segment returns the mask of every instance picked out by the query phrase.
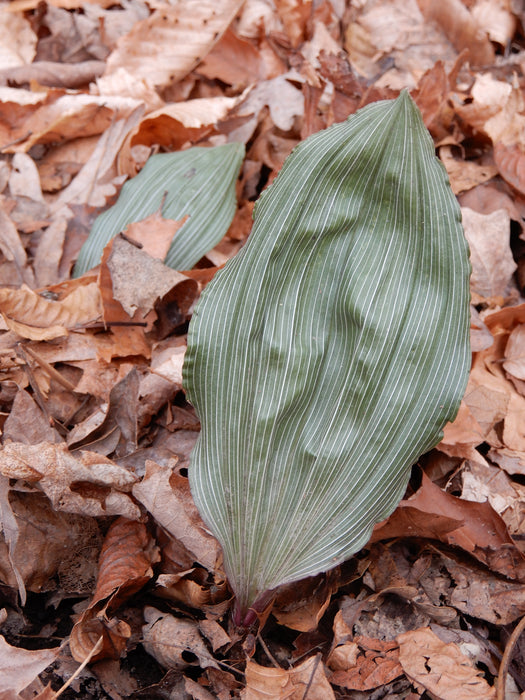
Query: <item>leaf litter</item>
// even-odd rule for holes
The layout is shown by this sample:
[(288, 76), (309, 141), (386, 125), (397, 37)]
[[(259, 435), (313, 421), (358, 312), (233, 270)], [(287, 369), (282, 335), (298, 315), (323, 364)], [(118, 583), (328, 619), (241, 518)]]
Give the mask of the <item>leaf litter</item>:
[[(523, 125), (525, 73), (525, 16), (519, 4), (503, 0), (427, 1), (365, 0), (350, 4), (293, 0), (208, 3), (14, 1), (3, 9), (0, 55), (0, 423), (1, 553), (0, 692), (8, 698), (88, 698), (407, 698), (525, 698), (525, 641), (511, 634), (525, 615), (525, 251), (523, 228), (525, 180)], [(331, 572), (283, 588), (256, 628), (242, 635), (231, 623), (232, 597), (223, 574), (220, 548), (200, 519), (187, 484), (188, 457), (199, 431), (199, 421), (180, 388), (187, 325), (202, 288), (249, 236), (252, 204), (298, 142), (374, 101), (395, 97), (404, 86), (410, 88), (457, 194), (472, 255), (472, 371), (460, 411), (438, 446), (419, 460), (402, 503), (357, 556)], [(132, 223), (106, 246), (100, 267), (72, 280), (73, 264), (96, 218), (114, 203), (124, 181), (137, 174), (151, 154), (243, 142), (247, 152), (236, 184), (237, 210), (225, 237), (190, 270), (172, 270), (161, 262), (184, 220), (172, 221), (159, 211)]]

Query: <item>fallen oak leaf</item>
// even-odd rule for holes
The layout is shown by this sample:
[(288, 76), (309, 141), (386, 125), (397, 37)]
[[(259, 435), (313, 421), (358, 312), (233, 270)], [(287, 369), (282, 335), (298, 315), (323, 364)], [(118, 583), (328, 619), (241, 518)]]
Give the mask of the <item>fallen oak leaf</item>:
[(102, 647), (92, 659), (118, 658), (130, 634), (130, 629), (127, 624), (115, 618), (109, 618), (123, 602), (143, 587), (153, 576), (152, 565), (160, 560), (159, 550), (143, 523), (121, 517), (113, 523), (109, 529), (100, 553), (97, 583), (91, 603), (74, 625), (70, 639), (70, 647), (72, 655), (76, 660), (82, 662), (90, 652), (101, 635), (104, 640)]
[(335, 700), (334, 692), (326, 676), (324, 666), (319, 656), (312, 656), (300, 664), (288, 670), (280, 668), (271, 668), (262, 666), (251, 660), (246, 664), (246, 688), (241, 697), (245, 700), (266, 700), (270, 698), (274, 700), (301, 700), (307, 697), (311, 700)]
[(125, 515), (132, 519), (139, 519), (140, 511), (128, 494), (136, 480), (135, 476), (126, 469), (99, 454), (84, 451), (77, 455), (70, 454), (66, 445), (45, 442), (34, 445), (29, 445), (18, 443), (9, 443), (0, 448), (0, 473), (11, 479), (21, 479), (37, 485), (48, 497), (55, 508), (66, 512), (94, 516)]
[(102, 312), (100, 294), (97, 283), (84, 284), (80, 283), (69, 294), (59, 301), (49, 300), (23, 284), (19, 289), (0, 288), (0, 311), (7, 326), (12, 330), (23, 337), (33, 340), (48, 340), (69, 334), (68, 330), (97, 321), (100, 317)]
[(421, 486), (413, 496), (400, 502), (399, 506), (387, 520), (376, 526), (370, 542), (375, 542), (383, 539), (407, 536), (428, 537), (459, 547), (493, 570), (515, 580), (525, 581), (525, 557), (516, 546), (508, 533), (505, 523), (488, 502), (480, 503), (467, 501), (442, 491), (423, 471), (421, 475), (422, 481)]
[[(0, 691), (1, 697), (10, 700), (15, 698), (15, 694), (20, 692), (36, 679), (40, 673), (54, 662), (60, 652), (60, 647), (37, 650), (29, 650), (15, 647), (7, 643), (4, 637), (0, 635)], [(8, 695), (10, 690), (13, 694)]]
[(414, 682), (422, 686), (440, 700), (490, 700), (495, 698), (495, 690), (483, 679), (471, 660), (466, 657), (455, 643), (443, 643), (428, 627), (406, 632), (396, 637), (399, 644), (399, 660), (405, 674)]
[[(335, 670), (330, 677), (331, 684), (354, 690), (367, 691), (386, 685), (402, 675), (403, 671), (399, 662), (399, 650), (397, 642), (357, 636), (355, 640), (359, 650), (355, 663), (342, 670)], [(349, 664), (353, 662), (354, 654), (353, 645), (347, 648)], [(339, 655), (336, 662), (340, 664), (342, 659)]]

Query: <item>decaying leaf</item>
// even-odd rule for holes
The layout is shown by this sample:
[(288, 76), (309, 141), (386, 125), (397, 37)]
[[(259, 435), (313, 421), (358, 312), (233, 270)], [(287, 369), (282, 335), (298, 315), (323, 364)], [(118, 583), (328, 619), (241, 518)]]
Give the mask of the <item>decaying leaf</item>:
[[(48, 666), (52, 664), (58, 655), (60, 647), (53, 649), (29, 650), (12, 646), (6, 642), (4, 637), (0, 635), (0, 692), (9, 700), (25, 688)], [(8, 691), (12, 691), (13, 695), (8, 695)]]
[(296, 149), (278, 177), (256, 206), (254, 228), (247, 245), (206, 287), (191, 322), (183, 377), (187, 393), (200, 417), (203, 429), (192, 456), (190, 479), (193, 496), (203, 518), (222, 545), (225, 569), (238, 601), (236, 620), (241, 623), (249, 608), (271, 588), (332, 568), (364, 545), (375, 523), (392, 511), (402, 495), (413, 460), (439, 441), (444, 423), (455, 416), (469, 374), (469, 307), (467, 246), (459, 222), (459, 210), (420, 114), (406, 92), (397, 101), (371, 104), (345, 122), (309, 138)]
[(405, 672), (409, 678), (423, 687), (442, 700), (489, 700), (495, 698), (496, 692), (494, 688), (489, 686), (471, 661), (462, 653), (457, 645), (453, 643), (444, 643), (428, 628), (405, 632), (397, 638), (400, 646), (399, 660)]
[(35, 292), (24, 285), (18, 289), (0, 288), (0, 311), (8, 327), (23, 337), (35, 340), (48, 340), (66, 335), (70, 329), (96, 321), (101, 316), (100, 293), (96, 283), (80, 284), (61, 300), (57, 301), (51, 300)]

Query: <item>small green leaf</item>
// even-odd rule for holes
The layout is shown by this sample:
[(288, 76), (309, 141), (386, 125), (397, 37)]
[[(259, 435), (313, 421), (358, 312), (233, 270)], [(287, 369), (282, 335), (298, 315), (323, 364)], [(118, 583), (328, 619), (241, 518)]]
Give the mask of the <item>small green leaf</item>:
[(467, 382), (470, 360), (469, 337), (469, 259), (458, 206), (418, 109), (405, 91), (397, 100), (372, 103), (342, 123), (310, 137), (295, 149), (276, 180), (256, 204), (254, 229), (244, 249), (219, 272), (203, 294), (191, 322), (183, 379), (187, 394), (201, 418), (202, 431), (192, 456), (189, 484), (203, 518), (223, 548), (225, 570), (238, 601), (238, 622), (275, 587), (331, 568), (365, 546), (374, 524), (389, 515), (402, 497), (413, 462), (441, 439), (443, 425), (455, 416)]
[(81, 250), (74, 271), (75, 276), (79, 276), (99, 263), (104, 248), (111, 239), (131, 223), (141, 220), (158, 211), (166, 194), (162, 212), (164, 218), (178, 220), (189, 214), (189, 219), (175, 236), (165, 260), (166, 264), (174, 269), (183, 270), (191, 269), (193, 265), (219, 242), (226, 232), (236, 210), (235, 184), (244, 156), (244, 146), (239, 142), (211, 148), (196, 147), (180, 152), (152, 156), (138, 175), (124, 184), (117, 203), (96, 219), (88, 238)]

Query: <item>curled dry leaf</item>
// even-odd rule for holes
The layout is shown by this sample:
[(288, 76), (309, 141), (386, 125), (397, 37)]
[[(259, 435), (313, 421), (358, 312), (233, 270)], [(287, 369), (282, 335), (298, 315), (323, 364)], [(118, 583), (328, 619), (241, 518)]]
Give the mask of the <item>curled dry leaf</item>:
[(9, 12), (5, 5), (0, 10), (0, 69), (11, 69), (31, 63), (35, 55), (36, 51), (37, 37), (33, 31), (29, 22), (22, 13), (17, 13)]
[(246, 688), (241, 694), (242, 700), (266, 700), (270, 698), (274, 700), (301, 700), (306, 697), (310, 700), (335, 700), (335, 695), (326, 675), (320, 656), (313, 656), (289, 670), (261, 666), (253, 661), (248, 661), (245, 672), (246, 678)]
[[(211, 0), (186, 0), (186, 2), (173, 5), (162, 5), (147, 19), (137, 22), (131, 31), (117, 42), (117, 48), (108, 56), (105, 74), (109, 76), (122, 66), (152, 86), (161, 87), (177, 81), (186, 76), (212, 48), (227, 28), (243, 4), (243, 0), (225, 0), (219, 4)], [(104, 77), (99, 80), (99, 84), (104, 88)]]
[(406, 632), (397, 637), (399, 644), (399, 660), (406, 675), (414, 682), (422, 686), (434, 696), (444, 700), (491, 700), (496, 697), (495, 689), (489, 686), (471, 660), (466, 657), (455, 643), (444, 643), (428, 628), (423, 628), (418, 630)]
[(160, 559), (158, 548), (143, 523), (120, 517), (109, 529), (100, 553), (98, 578), (92, 601), (76, 623), (71, 633), (70, 644), (71, 653), (77, 661), (84, 661), (102, 635), (103, 639), (102, 647), (93, 660), (105, 658), (118, 658), (130, 633), (128, 625), (115, 618), (110, 618), (122, 603), (144, 586), (153, 576), (152, 565)]
[(402, 536), (415, 536), (432, 538), (463, 549), (484, 564), (511, 579), (525, 580), (525, 559), (510, 537), (504, 522), (494, 509), (487, 503), (475, 503), (458, 498), (443, 491), (422, 472), (422, 483), (420, 489), (411, 497), (402, 501), (392, 516), (375, 528), (371, 541)]
[(19, 335), (32, 340), (48, 340), (66, 335), (70, 329), (96, 321), (101, 316), (100, 293), (96, 283), (83, 284), (79, 283), (69, 294), (59, 301), (49, 300), (24, 285), (18, 289), (5, 288), (0, 290), (0, 311), (8, 327)]
[(458, 52), (468, 48), (470, 55), (470, 59), (474, 65), (480, 66), (494, 64), (495, 52), (486, 33), (480, 27), (470, 12), (460, 0), (443, 0), (439, 4), (431, 0), (418, 0), (418, 4), (425, 18), (438, 23)]
[(471, 281), (471, 291), (485, 298), (504, 297), (508, 292), (512, 281), (512, 277), (517, 267), (510, 248), (510, 217), (506, 210), (500, 209), (487, 215), (478, 213), (468, 208), (462, 207), (462, 216), (465, 233), (470, 246), (472, 270)]
[(148, 459), (146, 463), (146, 473), (142, 481), (133, 487), (133, 494), (144, 506), (159, 524), (184, 545), (200, 564), (213, 571), (220, 556), (220, 548), (215, 538), (211, 536), (201, 519), (191, 497), (188, 480), (169, 468), (164, 468)]
[(12, 479), (22, 479), (39, 485), (57, 510), (96, 517), (122, 514), (135, 519), (140, 518), (140, 510), (133, 502), (128, 494), (137, 477), (103, 456), (86, 451), (77, 456), (70, 453), (64, 444), (43, 443), (32, 445), (9, 443), (0, 448), (0, 473)]
[(198, 623), (190, 619), (178, 618), (168, 614), (164, 614), (153, 607), (147, 607), (143, 610), (146, 623), (143, 627), (144, 646), (147, 652), (152, 656), (165, 668), (183, 669), (190, 665), (196, 665), (196, 662), (186, 660), (183, 652), (189, 652), (196, 657), (201, 668), (220, 668), (213, 658), (207, 648), (199, 629)]
[[(15, 694), (20, 692), (36, 679), (41, 672), (55, 661), (60, 651), (60, 646), (53, 649), (30, 650), (14, 647), (7, 643), (2, 635), (0, 638), (0, 692), (2, 697), (10, 700), (15, 698)], [(8, 691), (12, 691), (13, 695), (8, 695)]]
[[(348, 656), (349, 666), (343, 670), (337, 670), (331, 675), (330, 679), (333, 684), (354, 690), (366, 691), (386, 685), (402, 675), (403, 670), (400, 665), (398, 644), (394, 641), (367, 638), (358, 636), (355, 640), (360, 652), (355, 663), (352, 663), (354, 656), (354, 651), (351, 644), (344, 645), (344, 653)], [(342, 664), (342, 659), (339, 655), (337, 663)]]

